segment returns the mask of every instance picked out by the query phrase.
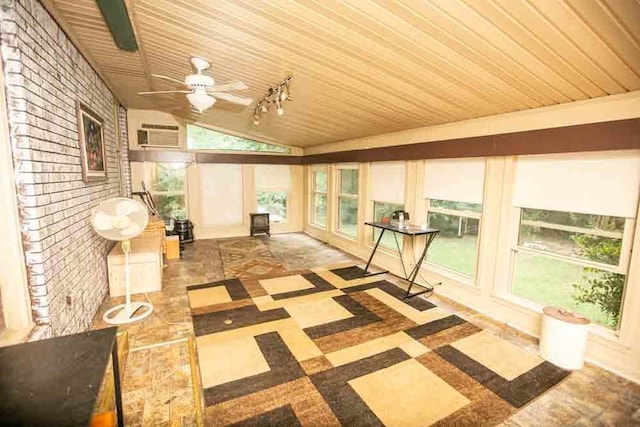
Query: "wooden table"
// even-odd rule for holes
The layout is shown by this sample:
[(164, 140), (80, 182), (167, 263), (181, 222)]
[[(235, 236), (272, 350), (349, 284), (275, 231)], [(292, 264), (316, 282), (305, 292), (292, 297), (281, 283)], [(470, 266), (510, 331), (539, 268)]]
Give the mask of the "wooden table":
[(91, 422), (96, 403), (111, 357), (114, 377), (116, 410), (118, 425), (124, 426), (122, 407), (120, 379), (116, 335), (117, 327), (109, 328), (0, 348), (0, 424), (4, 426), (88, 426)]

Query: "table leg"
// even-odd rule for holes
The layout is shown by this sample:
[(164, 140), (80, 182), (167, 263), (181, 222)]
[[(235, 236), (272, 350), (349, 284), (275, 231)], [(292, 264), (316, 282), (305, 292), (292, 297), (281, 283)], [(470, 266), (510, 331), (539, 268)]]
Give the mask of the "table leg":
[[(415, 283), (418, 274), (421, 266), (426, 256), (428, 248), (434, 239), (436, 235), (435, 233), (426, 235), (425, 240), (425, 246), (420, 257), (409, 276), (409, 286), (405, 295), (405, 299), (411, 298), (419, 295), (433, 291), (433, 287), (431, 286), (426, 287)], [(425, 288), (425, 289), (419, 292), (412, 294), (410, 293), (411, 289), (414, 285), (419, 286)]]
[(383, 235), (386, 230), (381, 228), (381, 232), (379, 237), (374, 248), (366, 265), (364, 270), (363, 277), (368, 275), (368, 268), (369, 268), (373, 258), (381, 241)]
[(124, 421), (123, 407), (122, 400), (122, 390), (120, 380), (120, 373), (118, 356), (117, 339), (116, 339), (113, 346), (112, 353), (112, 359), (114, 379), (114, 384), (117, 416), (118, 426), (123, 427), (125, 426)]

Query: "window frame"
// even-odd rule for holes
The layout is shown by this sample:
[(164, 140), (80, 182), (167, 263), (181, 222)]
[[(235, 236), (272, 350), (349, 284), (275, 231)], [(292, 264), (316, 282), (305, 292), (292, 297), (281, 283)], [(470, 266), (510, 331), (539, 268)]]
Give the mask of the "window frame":
[[(625, 315), (625, 304), (628, 292), (628, 284), (632, 245), (636, 226), (636, 219), (626, 217), (621, 237), (622, 241), (618, 266), (578, 258), (537, 249), (524, 247), (519, 245), (520, 228), (522, 224), (522, 207), (512, 206), (511, 211), (512, 218), (509, 238), (508, 279), (502, 297), (521, 306), (529, 308), (541, 313), (543, 308), (547, 305), (515, 294), (513, 290), (515, 285), (517, 257), (521, 253), (536, 256), (541, 256), (569, 263), (583, 267), (592, 268), (625, 276), (625, 283), (621, 299), (620, 316), (617, 328), (613, 329), (593, 322), (591, 324), (593, 330), (606, 337), (620, 337)], [(607, 237), (611, 237), (609, 232), (579, 227), (567, 226), (539, 221), (524, 220), (527, 226), (533, 223), (551, 225), (545, 228), (555, 229), (563, 231), (573, 231), (586, 234)]]
[(434, 199), (424, 198), (425, 204), (426, 220), (428, 225), (430, 213), (436, 213), (463, 218), (478, 219), (478, 236), (476, 242), (476, 254), (474, 264), (474, 272), (471, 276), (439, 264), (437, 264), (428, 260), (429, 251), (425, 258), (423, 268), (432, 270), (445, 276), (451, 277), (463, 284), (477, 286), (478, 280), (478, 271), (480, 259), (480, 254), (484, 203), (480, 203), (481, 211), (477, 212), (468, 210), (464, 211), (439, 207), (431, 207), (431, 200), (443, 200), (441, 199)]
[[(329, 182), (328, 169), (325, 165), (321, 167), (312, 167), (310, 171), (311, 181), (310, 179), (311, 189), (310, 211), (309, 220), (310, 224), (317, 227), (325, 230), (327, 229), (329, 212), (328, 206)], [(326, 203), (325, 210), (325, 223), (323, 224), (316, 221), (316, 212), (315, 205), (316, 195), (324, 195)], [(317, 173), (325, 173), (326, 186), (324, 191), (317, 189), (315, 175)]]
[[(337, 177), (336, 182), (336, 192), (335, 190), (336, 198), (336, 218), (334, 230), (334, 233), (346, 239), (350, 240), (357, 241), (359, 236), (358, 227), (358, 220), (357, 220), (360, 208), (359, 204), (360, 196), (360, 171), (358, 165), (353, 166), (339, 165), (336, 168), (336, 173)], [(342, 199), (356, 201), (356, 220), (355, 235), (348, 234), (344, 231), (340, 230), (340, 208)], [(355, 170), (357, 173), (357, 182), (355, 190), (357, 194), (342, 193), (342, 178), (341, 174), (343, 170)]]
[[(144, 180), (147, 185), (147, 189), (152, 197), (157, 196), (181, 196), (184, 198), (185, 212), (185, 217), (189, 219), (189, 204), (187, 187), (188, 189), (188, 168), (190, 164), (187, 162), (144, 162)], [(184, 165), (184, 183), (183, 190), (159, 191), (153, 189), (153, 174), (154, 168), (161, 164), (166, 164), (169, 163), (178, 163)]]

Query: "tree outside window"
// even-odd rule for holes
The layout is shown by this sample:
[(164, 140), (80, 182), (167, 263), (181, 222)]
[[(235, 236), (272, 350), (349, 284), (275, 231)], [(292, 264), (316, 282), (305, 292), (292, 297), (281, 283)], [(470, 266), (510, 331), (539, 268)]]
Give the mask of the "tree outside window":
[(357, 237), (358, 196), (358, 169), (348, 168), (339, 168), (338, 172), (338, 217), (337, 230), (342, 233), (346, 234), (353, 237)]
[(156, 205), (158, 212), (163, 220), (176, 219), (182, 219), (186, 218), (185, 184), (186, 178), (186, 164), (182, 163), (152, 163), (150, 166), (150, 185), (149, 190)]
[(327, 174), (326, 170), (314, 170), (312, 173), (312, 184), (313, 188), (312, 195), (312, 215), (311, 222), (322, 227), (326, 227), (327, 221)]
[(259, 213), (268, 213), (270, 214), (269, 218), (271, 222), (281, 222), (286, 220), (287, 216), (287, 192), (257, 192), (257, 209)]
[(617, 329), (620, 318), (628, 265), (624, 263), (623, 250), (624, 230), (627, 222), (624, 218), (556, 211), (522, 208), (520, 225), (512, 290), (514, 294), (542, 304), (549, 304), (581, 313), (594, 322), (612, 329)]

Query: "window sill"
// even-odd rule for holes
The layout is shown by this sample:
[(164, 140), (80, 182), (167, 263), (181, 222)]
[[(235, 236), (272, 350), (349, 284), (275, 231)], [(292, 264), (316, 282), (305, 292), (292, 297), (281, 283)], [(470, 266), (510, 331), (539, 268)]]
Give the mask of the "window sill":
[(309, 225), (322, 230), (325, 231), (327, 231), (327, 227), (325, 224), (324, 226), (313, 222), (309, 222)]
[(356, 236), (350, 235), (346, 233), (342, 232), (338, 230), (334, 230), (333, 234), (346, 240), (352, 241), (353, 242), (357, 242), (358, 238), (356, 234)]

